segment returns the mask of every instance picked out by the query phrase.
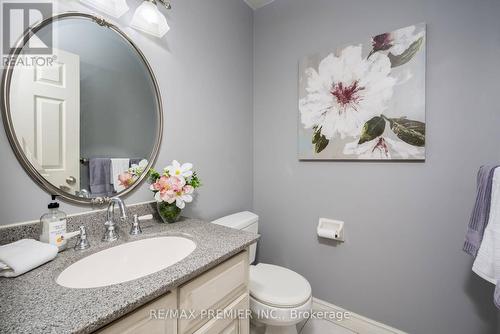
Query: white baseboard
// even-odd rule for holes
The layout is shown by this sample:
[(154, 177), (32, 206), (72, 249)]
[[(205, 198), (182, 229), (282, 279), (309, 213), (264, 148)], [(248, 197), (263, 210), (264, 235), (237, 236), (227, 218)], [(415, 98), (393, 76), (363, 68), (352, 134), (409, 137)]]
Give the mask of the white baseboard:
[(317, 298), (313, 298), (313, 309), (315, 310), (332, 312), (347, 312), (350, 316), (347, 318), (339, 321), (333, 320), (325, 320), (334, 322), (335, 324), (360, 334), (409, 334), (399, 330), (378, 322), (355, 313), (351, 312), (340, 307), (324, 301)]

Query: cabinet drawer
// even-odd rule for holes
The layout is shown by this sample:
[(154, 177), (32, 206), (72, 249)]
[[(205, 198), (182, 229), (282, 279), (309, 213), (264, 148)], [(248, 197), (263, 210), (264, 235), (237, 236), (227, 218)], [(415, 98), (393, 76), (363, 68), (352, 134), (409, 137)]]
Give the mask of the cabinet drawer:
[(194, 334), (249, 334), (250, 320), (248, 311), (249, 309), (249, 297), (248, 293), (245, 293), (227, 307), (224, 310), (225, 317), (221, 319), (213, 319), (208, 322)]
[(210, 319), (204, 313), (202, 317), (201, 311), (212, 310), (219, 310), (223, 309), (238, 297), (248, 291), (248, 272), (249, 268), (247, 251), (244, 251), (216, 267), (187, 283), (179, 288), (179, 310), (194, 311), (195, 317), (185, 318), (180, 318), (178, 324), (179, 334), (192, 333), (194, 332)]
[(115, 321), (95, 333), (102, 334), (177, 334), (177, 320), (164, 317), (155, 318), (151, 316), (152, 310), (162, 310), (163, 313), (166, 310), (175, 310), (177, 307), (177, 295), (176, 291), (172, 291), (161, 297), (147, 304)]

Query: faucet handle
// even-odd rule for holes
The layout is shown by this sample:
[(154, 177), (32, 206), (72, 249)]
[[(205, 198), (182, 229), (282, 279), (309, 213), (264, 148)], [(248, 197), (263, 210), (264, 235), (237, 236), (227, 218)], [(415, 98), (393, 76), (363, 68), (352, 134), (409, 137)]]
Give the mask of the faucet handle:
[(147, 214), (149, 215), (139, 216), (138, 219), (140, 222), (144, 221), (151, 220), (153, 219), (153, 215), (151, 214)]
[(90, 247), (90, 243), (87, 238), (86, 229), (83, 225), (79, 227), (79, 234), (77, 242), (74, 247), (74, 250), (79, 251), (81, 251), (89, 248)]
[(140, 225), (140, 220), (137, 214), (135, 214), (134, 213), (132, 226), (129, 233), (131, 235), (138, 235), (142, 234), (142, 231)]
[(136, 215), (138, 214), (134, 214), (133, 219), (133, 221), (131, 229), (129, 233), (131, 235), (138, 235), (142, 234), (142, 230), (140, 226), (140, 222), (149, 220), (153, 219), (153, 215), (152, 214), (141, 216)]

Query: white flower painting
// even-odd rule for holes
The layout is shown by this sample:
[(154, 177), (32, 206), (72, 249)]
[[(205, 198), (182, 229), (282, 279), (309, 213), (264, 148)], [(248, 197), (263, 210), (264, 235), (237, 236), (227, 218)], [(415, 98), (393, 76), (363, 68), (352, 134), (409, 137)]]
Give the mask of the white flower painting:
[(425, 24), (419, 24), (374, 36), (364, 44), (352, 45), (339, 49), (335, 52), (315, 55), (304, 58), (300, 63), (299, 88), (299, 111), (300, 115), (299, 136), (299, 159), (339, 160), (425, 160)]

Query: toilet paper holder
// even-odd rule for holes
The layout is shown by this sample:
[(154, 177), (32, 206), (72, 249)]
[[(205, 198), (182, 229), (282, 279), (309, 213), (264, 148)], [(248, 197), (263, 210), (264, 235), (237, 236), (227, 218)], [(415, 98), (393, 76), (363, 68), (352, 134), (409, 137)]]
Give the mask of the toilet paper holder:
[(344, 234), (344, 221), (335, 220), (324, 218), (320, 218), (319, 223), (317, 227), (317, 233), (319, 237), (324, 238), (332, 239), (337, 241), (344, 242), (345, 241)]

